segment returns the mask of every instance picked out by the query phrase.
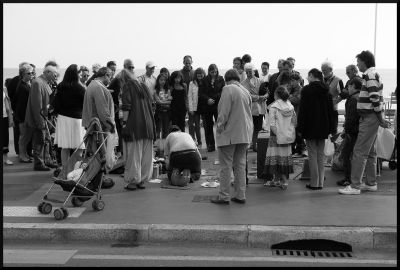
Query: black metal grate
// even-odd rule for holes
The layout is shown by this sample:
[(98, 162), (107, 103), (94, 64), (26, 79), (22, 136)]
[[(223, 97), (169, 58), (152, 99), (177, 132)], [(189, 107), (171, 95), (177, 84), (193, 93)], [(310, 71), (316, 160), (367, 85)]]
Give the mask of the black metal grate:
[(272, 249), (273, 256), (274, 255), (281, 256), (285, 256), (306, 257), (311, 257), (332, 258), (353, 258), (353, 256), (352, 252), (334, 251), (323, 251), (303, 250), (298, 250), (278, 249)]

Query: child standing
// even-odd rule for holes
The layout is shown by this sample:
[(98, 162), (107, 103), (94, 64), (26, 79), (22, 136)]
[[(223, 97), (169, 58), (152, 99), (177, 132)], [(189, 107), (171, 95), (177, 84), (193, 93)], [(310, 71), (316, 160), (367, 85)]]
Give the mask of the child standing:
[(360, 117), (357, 111), (357, 102), (359, 98), (359, 94), (362, 86), (362, 81), (359, 77), (354, 77), (350, 82), (348, 86), (349, 96), (346, 101), (345, 106), (345, 118), (344, 129), (341, 135), (345, 139), (341, 142), (345, 144), (342, 151), (343, 164), (345, 176), (343, 180), (337, 181), (337, 185), (342, 186), (347, 186), (351, 184), (351, 158), (352, 154), (358, 134), (359, 122)]
[(167, 137), (169, 131), (170, 123), (170, 106), (172, 98), (168, 85), (168, 79), (166, 74), (160, 73), (157, 78), (155, 87), (154, 98), (156, 105), (155, 117), (156, 123), (156, 138), (159, 139), (160, 137), (160, 131), (161, 133), (161, 138), (164, 139)]
[(275, 102), (270, 105), (269, 115), (270, 119), (270, 138), (268, 144), (266, 159), (266, 171), (274, 175), (275, 179), (273, 181), (269, 181), (269, 186), (277, 186), (287, 190), (289, 174), (293, 172), (293, 165), (291, 147), (291, 143), (293, 143), (295, 139), (296, 114), (293, 106), (288, 99), (289, 95), (288, 91), (284, 86), (279, 86), (276, 90), (274, 96)]

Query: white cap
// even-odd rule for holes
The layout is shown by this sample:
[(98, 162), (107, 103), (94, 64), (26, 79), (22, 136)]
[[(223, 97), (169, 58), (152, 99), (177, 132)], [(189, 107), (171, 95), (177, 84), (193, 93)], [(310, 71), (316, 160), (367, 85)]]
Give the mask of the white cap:
[(255, 68), (253, 64), (251, 63), (246, 63), (244, 66), (245, 71), (247, 69), (249, 69), (254, 70)]
[(156, 67), (156, 66), (153, 61), (150, 61), (146, 62), (146, 68), (149, 67), (149, 68)]

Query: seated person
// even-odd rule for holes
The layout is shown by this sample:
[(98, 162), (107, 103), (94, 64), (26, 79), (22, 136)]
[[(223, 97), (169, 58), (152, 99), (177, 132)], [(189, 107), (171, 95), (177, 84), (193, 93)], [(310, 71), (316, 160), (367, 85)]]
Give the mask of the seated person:
[(164, 151), (166, 165), (168, 172), (168, 178), (171, 182), (171, 177), (173, 169), (177, 169), (181, 172), (186, 169), (186, 170), (190, 170), (191, 178), (191, 182), (196, 181), (200, 179), (201, 171), (201, 155), (193, 139), (190, 134), (181, 131), (179, 127), (173, 124), (170, 128), (170, 134), (166, 137)]

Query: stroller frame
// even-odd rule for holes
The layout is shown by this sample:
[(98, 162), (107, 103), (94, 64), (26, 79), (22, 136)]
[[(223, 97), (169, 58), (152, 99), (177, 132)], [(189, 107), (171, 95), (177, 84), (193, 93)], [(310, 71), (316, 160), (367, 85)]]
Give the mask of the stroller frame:
[[(100, 163), (101, 167), (99, 172), (90, 179), (84, 184), (81, 183), (83, 180), (91, 163), (95, 160), (100, 151), (105, 144), (110, 134), (102, 131), (98, 118), (93, 118), (88, 129), (92, 126), (92, 123), (97, 121), (100, 130), (96, 131), (92, 130), (88, 130), (79, 146), (74, 151), (70, 158), (77, 153), (80, 148), (86, 141), (89, 135), (96, 137), (97, 147), (96, 151), (89, 156), (87, 150), (85, 150), (82, 156), (82, 160), (88, 159), (82, 167), (83, 171), (77, 181), (62, 179), (58, 177), (53, 177), (53, 183), (47, 192), (46, 192), (38, 206), (38, 211), (43, 214), (49, 214), (52, 210), (52, 204), (48, 202), (63, 204), (60, 208), (56, 208), (53, 213), (56, 220), (59, 220), (67, 218), (69, 214), (65, 206), (70, 199), (73, 206), (76, 207), (82, 206), (83, 202), (79, 198), (86, 198), (90, 199), (94, 196), (96, 197), (92, 203), (93, 210), (99, 211), (103, 210), (105, 205), (104, 201), (102, 201), (101, 190), (103, 179), (102, 173), (106, 171), (104, 167), (105, 161), (101, 159)], [(48, 197), (50, 192), (56, 184), (60, 184), (65, 192), (65, 190), (62, 184), (69, 183), (69, 188), (72, 188), (65, 200), (60, 200)], [(93, 190), (87, 187), (100, 173), (100, 180), (97, 189)], [(91, 194), (89, 195), (81, 195), (73, 194), (79, 188)], [(66, 175), (66, 168), (62, 168), (62, 175)]]

